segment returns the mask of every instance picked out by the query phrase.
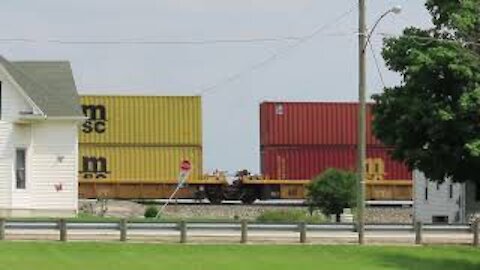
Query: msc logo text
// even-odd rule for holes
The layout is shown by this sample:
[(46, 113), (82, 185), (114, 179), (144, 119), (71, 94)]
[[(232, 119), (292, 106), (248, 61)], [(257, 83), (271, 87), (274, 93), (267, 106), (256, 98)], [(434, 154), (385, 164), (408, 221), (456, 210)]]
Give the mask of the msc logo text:
[(82, 105), (82, 109), (84, 114), (88, 119), (83, 123), (82, 128), (83, 133), (91, 133), (93, 132), (103, 134), (106, 130), (107, 114), (105, 106), (101, 105)]
[(110, 171), (108, 171), (107, 160), (105, 157), (83, 156), (82, 159), (82, 169), (79, 173), (86, 179), (106, 179)]

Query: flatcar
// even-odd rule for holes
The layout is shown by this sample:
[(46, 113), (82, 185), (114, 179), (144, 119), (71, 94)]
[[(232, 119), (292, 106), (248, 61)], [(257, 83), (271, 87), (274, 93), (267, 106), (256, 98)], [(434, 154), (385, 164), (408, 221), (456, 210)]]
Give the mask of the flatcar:
[[(245, 203), (251, 203), (258, 199), (303, 199), (306, 195), (306, 186), (314, 176), (331, 167), (349, 170), (355, 170), (355, 137), (351, 134), (354, 129), (355, 103), (309, 103), (267, 102), (260, 105), (261, 125), (261, 161), (262, 175), (252, 175), (246, 170), (239, 171), (233, 181), (228, 181), (224, 173), (216, 172), (209, 174), (203, 174), (203, 158), (201, 97), (195, 96), (81, 96), (83, 111), (87, 119), (79, 129), (79, 198), (101, 199), (155, 199), (168, 198), (178, 185), (179, 164), (186, 159), (193, 165), (185, 186), (178, 191), (177, 198), (207, 199), (212, 203), (219, 203), (225, 200), (240, 200)], [(389, 158), (388, 149), (381, 145), (373, 136), (369, 136), (366, 188), (367, 200), (412, 200), (411, 172), (402, 164)], [(324, 129), (323, 133), (316, 129)]]

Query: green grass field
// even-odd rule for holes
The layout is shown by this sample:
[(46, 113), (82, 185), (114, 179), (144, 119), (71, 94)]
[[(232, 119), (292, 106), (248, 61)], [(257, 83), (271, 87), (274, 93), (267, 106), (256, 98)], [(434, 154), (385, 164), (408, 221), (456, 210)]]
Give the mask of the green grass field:
[(131, 244), (109, 243), (53, 243), (31, 242), (1, 242), (0, 247), (0, 269), (5, 270), (36, 269), (57, 270), (103, 270), (110, 269), (114, 270), (159, 269), (199, 270), (272, 269), (278, 270), (285, 269), (305, 270), (312, 269), (352, 269), (356, 270), (365, 269), (371, 270), (382, 269), (456, 270), (467, 269), (480, 270), (480, 250), (467, 247), (389, 247), (371, 246), (367, 247), (347, 246), (269, 246), (237, 245), (225, 246), (179, 245)]

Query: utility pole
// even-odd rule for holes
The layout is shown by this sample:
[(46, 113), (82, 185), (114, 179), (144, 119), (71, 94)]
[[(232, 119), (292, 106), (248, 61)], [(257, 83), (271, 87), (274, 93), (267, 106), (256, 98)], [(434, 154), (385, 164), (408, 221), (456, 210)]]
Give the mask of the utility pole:
[(357, 200), (357, 219), (358, 241), (359, 245), (363, 245), (365, 241), (365, 228), (364, 211), (365, 187), (366, 165), (366, 44), (367, 40), (366, 17), (366, 0), (359, 0), (359, 91), (358, 124), (358, 147), (357, 145), (358, 157), (357, 171), (358, 177)]

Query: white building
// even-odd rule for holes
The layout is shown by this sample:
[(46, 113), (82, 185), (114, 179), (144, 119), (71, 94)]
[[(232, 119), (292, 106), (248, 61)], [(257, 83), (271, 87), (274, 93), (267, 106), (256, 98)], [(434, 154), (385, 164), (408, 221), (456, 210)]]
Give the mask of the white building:
[(79, 99), (69, 62), (10, 62), (0, 56), (0, 216), (6, 217), (19, 216), (71, 216), (77, 212), (78, 196), (77, 168), (78, 164), (78, 137), (77, 127), (84, 117), (79, 104)]
[(414, 211), (415, 221), (420, 221), (424, 223), (441, 223), (448, 224), (465, 222), (465, 198), (464, 185), (447, 180), (443, 183), (439, 183), (430, 181), (420, 171), (414, 171), (413, 175), (414, 183)]
[(480, 190), (479, 186), (472, 182), (462, 183), (454, 183), (449, 180), (440, 183), (429, 181), (420, 171), (415, 171), (413, 176), (414, 182), (414, 211), (415, 221), (420, 221), (424, 223), (446, 223), (450, 224), (461, 223), (471, 223), (480, 213)]

